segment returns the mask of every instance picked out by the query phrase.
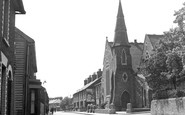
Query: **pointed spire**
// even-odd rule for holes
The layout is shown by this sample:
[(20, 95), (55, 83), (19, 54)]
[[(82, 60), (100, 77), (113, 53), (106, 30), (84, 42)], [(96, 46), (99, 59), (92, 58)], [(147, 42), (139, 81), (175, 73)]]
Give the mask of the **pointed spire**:
[(124, 17), (123, 14), (121, 2), (121, 0), (119, 0), (119, 5), (117, 17)]
[(117, 15), (117, 19), (115, 31), (114, 42), (114, 46), (121, 45), (125, 45), (129, 46), (128, 38), (127, 35), (127, 31), (124, 18), (122, 7), (121, 2), (121, 0), (119, 0), (119, 6)]

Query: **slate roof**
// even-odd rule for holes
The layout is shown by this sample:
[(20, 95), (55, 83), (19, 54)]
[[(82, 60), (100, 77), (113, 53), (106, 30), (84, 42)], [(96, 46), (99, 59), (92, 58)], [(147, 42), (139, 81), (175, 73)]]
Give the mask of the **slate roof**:
[(136, 77), (137, 82), (142, 86), (144, 87), (146, 82), (145, 83), (145, 78), (142, 74), (138, 74)]
[(114, 42), (108, 42), (110, 47), (112, 47), (113, 43)]
[(145, 75), (144, 77), (142, 74), (137, 74), (136, 79), (139, 84), (144, 87), (148, 89), (151, 89), (148, 85), (146, 81)]
[(88, 88), (96, 83), (101, 82), (101, 78), (102, 77), (98, 78), (91, 82), (87, 84), (77, 91), (75, 94), (84, 90)]
[(159, 40), (164, 37), (164, 35), (160, 35), (150, 34), (146, 34), (146, 37), (147, 35), (150, 40), (153, 47), (154, 47)]
[(61, 103), (62, 100), (60, 99), (52, 99), (54, 100), (49, 100), (49, 104)]
[(17, 35), (21, 36), (29, 42), (31, 42), (35, 43), (35, 41), (30, 37), (24, 33), (19, 29), (16, 27), (15, 28), (15, 34), (19, 34)]
[[(37, 67), (36, 56), (35, 45), (35, 41), (30, 37), (24, 33), (16, 27), (14, 28), (15, 32), (15, 37), (19, 37), (20, 35), (21, 39), (26, 40), (30, 45), (31, 43), (29, 50), (30, 56), (30, 60), (32, 63), (33, 68), (36, 73), (37, 71)], [(16, 38), (15, 41), (16, 43)]]
[(135, 72), (139, 71), (137, 69), (140, 65), (142, 55), (143, 49), (144, 44), (142, 43), (130, 43), (131, 48), (130, 46), (130, 52), (132, 59), (132, 67)]

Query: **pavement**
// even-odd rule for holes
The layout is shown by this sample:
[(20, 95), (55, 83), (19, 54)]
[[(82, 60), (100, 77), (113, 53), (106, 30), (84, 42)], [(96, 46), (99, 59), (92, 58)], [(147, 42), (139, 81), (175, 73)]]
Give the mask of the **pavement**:
[[(124, 111), (118, 111), (120, 112), (116, 112), (116, 114), (110, 114), (111, 115), (151, 115), (150, 112), (150, 111), (141, 112), (137, 112), (127, 113)], [(90, 115), (108, 115), (108, 114), (100, 113), (93, 113), (81, 112), (76, 112), (80, 114), (81, 113), (81, 114)]]

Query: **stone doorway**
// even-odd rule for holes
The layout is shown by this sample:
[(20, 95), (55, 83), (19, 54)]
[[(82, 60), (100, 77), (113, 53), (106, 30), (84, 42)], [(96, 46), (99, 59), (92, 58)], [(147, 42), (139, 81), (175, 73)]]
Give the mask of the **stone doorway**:
[(122, 109), (126, 110), (127, 106), (127, 103), (130, 103), (130, 96), (128, 92), (126, 91), (124, 91), (121, 96), (121, 101)]

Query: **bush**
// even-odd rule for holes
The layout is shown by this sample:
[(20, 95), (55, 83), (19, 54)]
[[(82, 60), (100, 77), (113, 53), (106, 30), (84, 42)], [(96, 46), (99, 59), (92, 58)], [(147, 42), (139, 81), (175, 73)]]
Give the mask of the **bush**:
[(185, 91), (181, 90), (177, 90), (173, 89), (175, 90), (162, 90), (156, 91), (153, 95), (153, 99), (165, 99), (172, 98), (185, 97)]
[(168, 90), (168, 98), (176, 98), (177, 96), (177, 90)]
[(185, 91), (181, 90), (177, 91), (177, 95), (176, 93), (177, 97), (184, 97), (185, 95)]
[(156, 91), (153, 95), (153, 99), (165, 99), (169, 98), (168, 94), (166, 90), (160, 90)]

